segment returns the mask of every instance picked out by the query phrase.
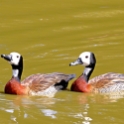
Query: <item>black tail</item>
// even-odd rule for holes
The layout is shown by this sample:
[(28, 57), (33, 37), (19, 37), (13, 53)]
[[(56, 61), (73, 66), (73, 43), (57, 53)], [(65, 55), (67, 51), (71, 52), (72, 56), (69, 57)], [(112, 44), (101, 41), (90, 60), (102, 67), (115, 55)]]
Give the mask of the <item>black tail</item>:
[(67, 82), (76, 77), (76, 75), (74, 74), (70, 74), (67, 80)]
[(63, 86), (58, 90), (65, 90), (67, 88), (68, 84), (68, 82), (72, 79), (76, 77), (76, 75), (75, 74), (71, 74), (69, 75), (65, 75), (67, 76), (66, 79), (62, 79), (60, 82), (55, 84), (55, 86), (59, 86), (57, 85), (61, 86), (59, 85)]

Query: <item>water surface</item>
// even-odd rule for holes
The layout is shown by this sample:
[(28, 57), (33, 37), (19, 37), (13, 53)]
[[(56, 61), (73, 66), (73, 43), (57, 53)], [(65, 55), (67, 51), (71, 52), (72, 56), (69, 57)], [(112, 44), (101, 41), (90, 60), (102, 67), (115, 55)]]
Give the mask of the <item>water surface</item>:
[[(61, 1), (55, 0), (50, 1), (32, 0), (19, 1), (13, 0), (11, 1), (5, 0), (0, 2), (0, 49), (1, 53), (9, 53), (13, 51), (20, 52), (24, 58), (24, 71), (22, 76), (22, 80), (29, 75), (35, 73), (61, 72), (66, 73), (74, 73), (78, 76), (82, 73), (83, 69), (81, 66), (69, 67), (69, 63), (77, 58), (80, 53), (84, 51), (91, 51), (95, 53), (97, 60), (96, 67), (91, 77), (93, 77), (108, 72), (118, 72), (123, 73), (124, 51), (123, 53), (124, 40), (123, 36), (124, 32), (124, 0), (111, 0), (107, 1), (101, 0), (65, 0)], [(0, 123), (13, 124), (29, 123), (62, 124), (111, 124), (123, 124), (123, 113), (124, 109), (123, 105), (124, 101), (123, 94), (98, 95), (94, 94), (86, 94), (67, 91), (63, 91), (56, 94), (54, 98), (24, 96), (7, 95), (3, 93), (4, 87), (6, 83), (11, 77), (11, 68), (9, 64), (1, 59), (0, 62), (1, 67), (0, 80), (0, 116), (1, 114)], [(71, 81), (67, 89), (69, 89), (73, 81)]]

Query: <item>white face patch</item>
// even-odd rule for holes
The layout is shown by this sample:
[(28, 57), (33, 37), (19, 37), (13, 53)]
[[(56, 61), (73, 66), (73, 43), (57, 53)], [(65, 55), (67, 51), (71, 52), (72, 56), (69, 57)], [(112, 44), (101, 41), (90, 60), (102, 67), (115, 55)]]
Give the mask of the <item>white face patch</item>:
[(20, 54), (16, 52), (12, 52), (11, 54), (10, 52), (10, 55), (12, 59), (10, 62), (10, 64), (17, 65), (19, 64), (20, 59), (21, 55)]
[(91, 61), (90, 63), (91, 52), (84, 52), (80, 54), (79, 57), (82, 61), (84, 66), (86, 66), (90, 65)]

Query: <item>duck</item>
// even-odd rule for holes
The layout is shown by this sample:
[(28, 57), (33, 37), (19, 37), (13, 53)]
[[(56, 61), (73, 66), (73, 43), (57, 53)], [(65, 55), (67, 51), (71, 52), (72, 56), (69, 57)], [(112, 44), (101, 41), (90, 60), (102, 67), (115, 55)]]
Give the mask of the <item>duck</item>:
[(9, 54), (1, 54), (1, 57), (5, 60), (9, 62), (12, 68), (12, 76), (8, 82), (7, 82), (5, 86), (4, 91), (7, 94), (24, 95), (40, 96), (44, 96), (53, 97), (57, 92), (61, 90), (65, 90), (67, 88), (69, 81), (75, 78), (75, 74), (66, 74), (57, 72), (49, 73), (44, 74), (40, 73), (33, 74), (27, 77), (23, 80), (21, 82), (21, 77), (23, 70), (23, 58), (21, 54), (17, 52), (12, 52)]
[(108, 72), (104, 74), (102, 74), (93, 78), (89, 80), (90, 77), (95, 67), (96, 63), (96, 58), (94, 53), (89, 51), (85, 51), (83, 52), (79, 55), (78, 59), (73, 62), (70, 63), (69, 66), (82, 65), (84, 66), (84, 70), (82, 74), (72, 83), (71, 87), (71, 91), (81, 92), (86, 93), (107, 93), (124, 91), (124, 74), (113, 72)]

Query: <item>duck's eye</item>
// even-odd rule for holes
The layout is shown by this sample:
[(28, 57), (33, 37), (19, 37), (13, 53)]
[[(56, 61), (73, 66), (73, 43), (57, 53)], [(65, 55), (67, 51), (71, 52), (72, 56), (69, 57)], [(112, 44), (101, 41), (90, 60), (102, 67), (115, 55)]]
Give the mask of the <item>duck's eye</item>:
[(16, 57), (19, 58), (19, 56)]
[(88, 58), (88, 56), (85, 56), (85, 58)]

